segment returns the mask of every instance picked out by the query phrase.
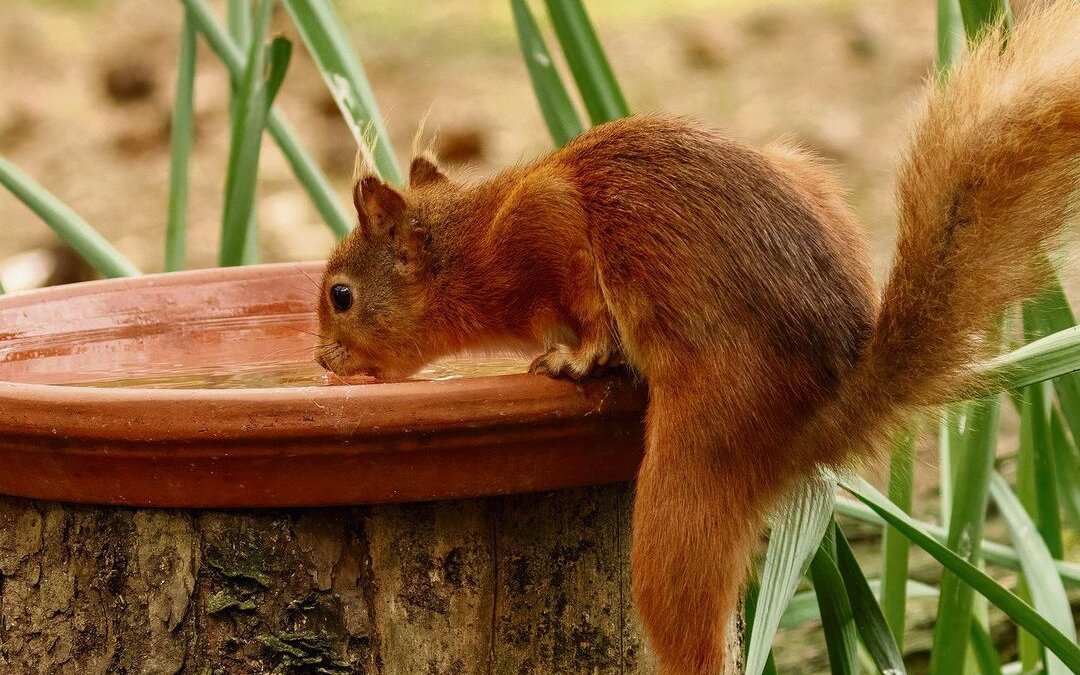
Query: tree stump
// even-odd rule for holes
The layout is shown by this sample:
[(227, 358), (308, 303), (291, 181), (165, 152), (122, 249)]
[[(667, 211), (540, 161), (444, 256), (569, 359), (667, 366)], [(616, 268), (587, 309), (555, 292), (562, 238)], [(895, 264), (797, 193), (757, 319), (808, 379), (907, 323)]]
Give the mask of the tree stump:
[(641, 675), (657, 672), (632, 606), (628, 571), (632, 487), (621, 484), (536, 494), (431, 503), (269, 511), (161, 510), (73, 505), (0, 497), (0, 672), (6, 674), (190, 674), (299, 673), (422, 675), (613, 673)]

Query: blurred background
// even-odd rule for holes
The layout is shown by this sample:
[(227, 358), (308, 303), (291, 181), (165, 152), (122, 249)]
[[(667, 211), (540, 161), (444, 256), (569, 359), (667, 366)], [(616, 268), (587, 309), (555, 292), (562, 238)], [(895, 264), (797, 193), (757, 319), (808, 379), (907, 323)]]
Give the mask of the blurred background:
[[(693, 115), (741, 140), (757, 145), (786, 134), (833, 161), (871, 238), (876, 272), (882, 277), (891, 255), (894, 224), (891, 196), (894, 169), (921, 84), (934, 67), (935, 9), (933, 1), (777, 0), (591, 0), (587, 6), (631, 109)], [(144, 272), (161, 271), (168, 195), (170, 124), (182, 10), (179, 3), (156, 0), (4, 0), (0, 18), (0, 153), (77, 211)], [(508, 2), (504, 0), (350, 0), (336, 4), (362, 60), (401, 163), (424, 114), (443, 164), (458, 178), (481, 179), (507, 165), (548, 152), (553, 146), (538, 108), (519, 49)], [(229, 138), (229, 82), (226, 71), (200, 38), (195, 82), (196, 137), (191, 174), (187, 267), (216, 266)], [(272, 30), (289, 36), (297, 49), (277, 102), (346, 205), (357, 145), (290, 21), (279, 6)], [(273, 142), (263, 142), (257, 197), (260, 247), (266, 262), (323, 259), (335, 241)], [(88, 279), (97, 275), (9, 192), (0, 189), (0, 281), (8, 290)], [(782, 673), (828, 672), (821, 631), (809, 626), (782, 631), (776, 642), (777, 665)], [(924, 672), (935, 614), (933, 602), (911, 600), (907, 651), (912, 672)], [(916, 516), (935, 521), (935, 458), (932, 450), (921, 455), (916, 473)], [(880, 567), (876, 530), (845, 519), (844, 526), (866, 570)], [(1015, 628), (993, 609), (992, 637), (1009, 659), (1015, 654)], [(935, 584), (941, 571), (923, 552), (912, 549), (912, 578)], [(1002, 453), (1015, 449), (1016, 417), (1009, 412), (1004, 420)], [(1005, 527), (998, 518), (988, 525), (987, 536), (1000, 539)], [(213, 3), (223, 18), (223, 2)]]
[[(935, 41), (933, 2), (825, 0), (805, 2), (601, 0), (587, 5), (632, 110), (670, 112), (694, 116), (754, 145), (786, 133), (835, 161), (858, 211), (875, 238), (876, 267), (881, 272), (891, 250), (890, 177), (918, 88), (932, 64)], [(153, 0), (4, 0), (0, 29), (0, 153), (72, 207), (145, 272), (162, 270), (169, 168), (169, 131), (182, 12), (180, 4)], [(453, 175), (480, 179), (506, 165), (547, 152), (553, 147), (540, 115), (517, 44), (509, 4), (503, 0), (446, 0), (406, 3), (395, 0), (356, 0), (336, 3), (368, 74), (400, 159), (404, 162), (419, 121), (430, 108), (429, 129), (438, 131), (437, 151)], [(200, 39), (196, 83), (196, 140), (191, 166), (188, 267), (215, 266), (229, 141), (229, 82), (224, 68)], [(346, 203), (356, 145), (300, 39), (279, 5), (272, 30), (292, 38), (297, 47), (278, 103)], [(295, 180), (275, 144), (266, 141), (262, 152), (257, 203), (263, 261), (324, 259), (335, 240)], [(8, 192), (0, 190), (0, 280), (10, 292), (43, 276), (26, 270), (56, 266), (51, 282), (77, 280), (95, 274), (64, 248), (48, 228)]]

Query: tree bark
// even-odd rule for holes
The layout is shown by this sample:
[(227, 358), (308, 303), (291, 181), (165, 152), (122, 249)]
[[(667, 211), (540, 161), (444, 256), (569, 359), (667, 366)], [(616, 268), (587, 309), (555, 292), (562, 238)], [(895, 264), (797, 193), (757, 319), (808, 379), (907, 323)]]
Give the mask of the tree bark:
[(536, 494), (431, 503), (277, 511), (178, 511), (68, 505), (0, 497), (0, 672), (7, 674), (191, 674), (298, 673), (426, 675), (609, 673), (643, 675), (657, 672), (632, 607), (629, 580), (631, 488), (625, 484)]

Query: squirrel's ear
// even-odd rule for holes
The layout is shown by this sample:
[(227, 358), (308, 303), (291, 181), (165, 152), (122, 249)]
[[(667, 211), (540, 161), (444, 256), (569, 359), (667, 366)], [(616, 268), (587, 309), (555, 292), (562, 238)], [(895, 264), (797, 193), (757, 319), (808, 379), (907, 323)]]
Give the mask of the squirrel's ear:
[(370, 175), (359, 179), (354, 186), (353, 199), (361, 228), (368, 235), (385, 233), (404, 210), (406, 205), (404, 199), (399, 193), (376, 176)]
[(417, 187), (449, 180), (439, 169), (435, 163), (430, 158), (423, 156), (417, 156), (411, 162), (409, 174), (409, 181), (410, 187)]

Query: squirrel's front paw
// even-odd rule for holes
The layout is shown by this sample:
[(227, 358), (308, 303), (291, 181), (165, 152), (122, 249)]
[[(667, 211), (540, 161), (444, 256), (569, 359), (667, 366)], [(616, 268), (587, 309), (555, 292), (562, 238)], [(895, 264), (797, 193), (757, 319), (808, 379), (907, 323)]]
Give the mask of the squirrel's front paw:
[(562, 377), (578, 380), (603, 373), (607, 368), (616, 364), (609, 351), (580, 350), (574, 350), (565, 345), (556, 345), (535, 359), (530, 366), (529, 371), (531, 373), (547, 375), (551, 377)]

